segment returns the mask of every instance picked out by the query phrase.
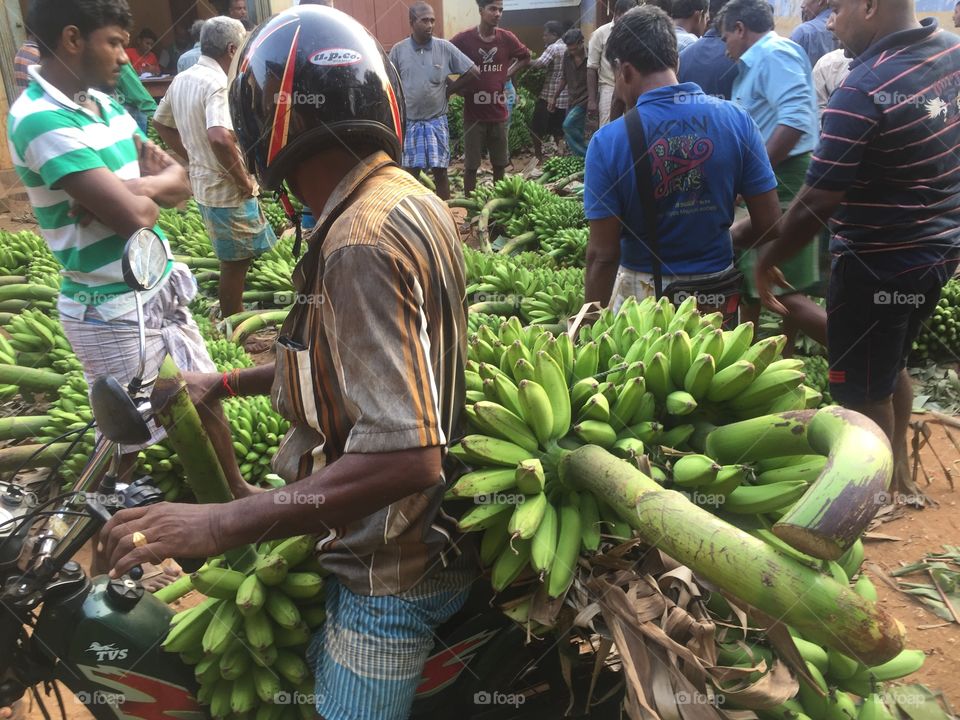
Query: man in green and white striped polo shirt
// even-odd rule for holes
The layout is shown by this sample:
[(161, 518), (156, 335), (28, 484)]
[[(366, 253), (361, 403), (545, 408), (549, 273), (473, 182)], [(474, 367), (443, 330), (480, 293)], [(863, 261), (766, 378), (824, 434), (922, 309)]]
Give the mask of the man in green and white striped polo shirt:
[[(130, 115), (104, 91), (113, 91), (127, 58), (124, 48), (132, 18), (126, 0), (33, 0), (28, 23), (40, 46), (41, 63), (28, 69), (32, 81), (11, 108), (8, 120), (9, 146), (15, 167), (26, 188), (42, 233), (63, 268), (58, 309), (66, 334), (83, 366), (88, 382), (108, 373), (125, 385), (136, 371), (139, 357), (135, 297), (122, 279), (121, 258), (126, 239), (141, 227), (155, 227), (160, 206), (171, 207), (191, 196), (186, 171), (168, 155), (147, 140)], [(160, 286), (144, 295), (147, 332), (147, 379), (153, 376), (168, 351), (184, 370), (216, 370), (186, 306), (196, 293), (196, 283), (187, 266), (171, 263)], [(249, 492), (236, 466), (226, 423), (210, 423), (218, 451), (236, 494)], [(136, 448), (125, 448), (125, 469), (132, 469)], [(154, 426), (151, 443), (162, 437), (162, 431)]]

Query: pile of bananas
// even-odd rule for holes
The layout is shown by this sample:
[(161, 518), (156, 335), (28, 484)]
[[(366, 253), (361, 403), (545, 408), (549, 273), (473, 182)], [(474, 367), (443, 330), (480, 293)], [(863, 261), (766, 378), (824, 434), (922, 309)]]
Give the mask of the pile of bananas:
[(175, 209), (161, 209), (157, 224), (166, 236), (173, 250), (180, 254), (200, 258), (215, 258), (212, 246), (208, 237), (206, 229), (195, 200), (189, 199), (183, 212)]
[(265, 216), (275, 233), (279, 236), (290, 224), (283, 207), (275, 197), (260, 196), (260, 204)]
[(58, 261), (50, 254), (38, 254), (31, 259), (27, 268), (26, 275), (28, 282), (33, 284), (42, 285), (59, 290), (61, 278), (61, 267)]
[(214, 340), (207, 340), (206, 345), (208, 351), (219, 372), (224, 372), (236, 369), (253, 367), (254, 363), (248, 354), (241, 345), (222, 338)]
[(913, 346), (912, 359), (922, 362), (931, 359), (954, 359), (960, 351), (960, 281), (951, 278), (943, 288), (940, 297), (931, 317), (922, 324), (920, 332)]
[(28, 266), (34, 258), (39, 256), (54, 257), (42, 237), (33, 232), (25, 230), (14, 233), (4, 230), (0, 230), (0, 275), (9, 276), (21, 276), (26, 275)]
[[(87, 383), (81, 371), (75, 370), (67, 373), (65, 382), (59, 389), (58, 397), (46, 411), (50, 422), (41, 431), (36, 441), (43, 444), (51, 442), (68, 432), (80, 431), (86, 428), (73, 450), (64, 460), (60, 468), (60, 474), (65, 486), (73, 483), (79, 475), (89, 459), (94, 447), (95, 431), (91, 424), (93, 420), (92, 411), (89, 404)], [(72, 434), (61, 440), (67, 442), (77, 440), (77, 434)]]
[(589, 228), (585, 226), (563, 228), (550, 237), (545, 238), (540, 241), (540, 249), (548, 256), (555, 260), (559, 266), (584, 267), (587, 246), (589, 238)]
[(172, 502), (186, 498), (190, 491), (184, 480), (185, 474), (182, 464), (178, 457), (164, 440), (138, 452), (137, 469), (138, 476), (150, 476), (153, 485), (163, 493), (165, 501)]
[(278, 448), (280, 440), (289, 428), (289, 421), (281, 416), (273, 409), (267, 396), (231, 398), (223, 402), (223, 408), (232, 430), (234, 451), (243, 476), (250, 484), (259, 484), (264, 481), (270, 483), (270, 461)]
[(29, 367), (55, 368), (62, 373), (74, 369), (79, 369), (80, 365), (64, 333), (60, 322), (49, 314), (36, 309), (26, 309), (11, 317), (4, 327), (10, 338), (10, 343), (17, 353), (17, 364)]
[[(16, 351), (4, 335), (0, 335), (0, 364), (9, 365), (16, 365)], [(6, 384), (0, 384), (0, 401), (12, 399), (18, 395), (19, 389), (18, 385)]]
[[(922, 650), (905, 649), (892, 659), (879, 665), (868, 666), (838, 651), (807, 640), (790, 627), (794, 643), (804, 662), (813, 684), (800, 677), (798, 694), (776, 707), (757, 711), (761, 718), (807, 720), (836, 718), (840, 720), (895, 720), (883, 700), (882, 684), (902, 678), (919, 670), (926, 658)], [(757, 631), (742, 632), (737, 626), (728, 604), (719, 594), (713, 592), (707, 602), (707, 609), (723, 622), (734, 621), (721, 632), (717, 645), (717, 665), (744, 669), (770, 668), (777, 656), (767, 636)], [(851, 587), (855, 593), (872, 602), (877, 601), (877, 592), (870, 579), (862, 572)], [(829, 573), (838, 581), (847, 585), (850, 581), (843, 567), (833, 562)], [(751, 679), (758, 679), (763, 673), (759, 670), (751, 674)]]
[(547, 183), (553, 180), (564, 179), (577, 173), (582, 173), (585, 168), (585, 159), (578, 156), (555, 156), (546, 160), (543, 166), (543, 174), (538, 178), (538, 182), (543, 183)]
[(249, 290), (264, 291), (279, 293), (291, 293), (295, 290), (291, 280), (296, 263), (292, 252), (295, 239), (292, 234), (279, 239), (274, 247), (256, 260), (248, 273), (246, 280), (246, 285)]
[(804, 362), (804, 372), (806, 376), (805, 383), (810, 387), (820, 392), (822, 396), (822, 400), (821, 405), (826, 405), (833, 404), (833, 400), (829, 390), (829, 365), (828, 360), (825, 356), (819, 355), (811, 355), (803, 358)]
[(508, 257), (487, 254), (464, 248), (464, 256), (468, 279), (467, 294), (471, 314), (475, 312), (507, 316), (520, 314), (526, 322), (540, 324), (557, 324), (578, 311), (583, 304), (583, 270), (578, 268), (556, 268), (551, 258), (531, 253)]
[[(313, 679), (305, 660), (307, 645), (325, 619), (323, 584), (313, 552), (314, 539), (309, 536), (299, 536), (263, 547), (254, 568), (248, 573), (208, 565), (191, 576), (194, 588), (208, 597), (203, 602), (174, 616), (163, 649), (178, 653), (183, 661), (193, 667), (199, 685), (198, 700), (209, 707), (212, 718), (241, 717), (275, 718), (288, 717), (313, 718), (314, 710), (306, 699), (313, 696)], [(291, 705), (292, 699), (300, 700), (301, 704)]]

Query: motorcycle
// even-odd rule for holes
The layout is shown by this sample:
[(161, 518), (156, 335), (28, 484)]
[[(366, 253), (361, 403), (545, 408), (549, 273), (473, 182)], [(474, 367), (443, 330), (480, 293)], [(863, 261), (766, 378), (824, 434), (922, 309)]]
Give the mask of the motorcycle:
[[(96, 719), (209, 718), (209, 708), (198, 704), (193, 668), (161, 648), (174, 611), (141, 586), (139, 567), (119, 578), (89, 577), (74, 557), (89, 542), (116, 511), (162, 501), (162, 495), (145, 476), (125, 485), (118, 482), (120, 444), (133, 445), (148, 442), (151, 407), (147, 391), (154, 382), (143, 378), (146, 350), (142, 294), (159, 285), (172, 258), (168, 244), (150, 229), (140, 229), (128, 240), (122, 257), (123, 277), (136, 297), (140, 342), (139, 370), (125, 389), (114, 377), (99, 377), (91, 387), (90, 400), (99, 435), (91, 458), (70, 491), (40, 502), (15, 482), (0, 483), (0, 707), (9, 706), (31, 691), (45, 717), (50, 717), (37, 686), (53, 689), (61, 714), (67, 716), (56, 681), (68, 688)], [(525, 632), (491, 604), (492, 590), (484, 583), (476, 583), (463, 609), (437, 630), (435, 646), (425, 666), (410, 718), (450, 718), (482, 720), (562, 716), (567, 699), (552, 639), (525, 643)], [(619, 717), (619, 700), (605, 704), (605, 712), (590, 717)], [(312, 698), (284, 697), (277, 702), (312, 703)]]

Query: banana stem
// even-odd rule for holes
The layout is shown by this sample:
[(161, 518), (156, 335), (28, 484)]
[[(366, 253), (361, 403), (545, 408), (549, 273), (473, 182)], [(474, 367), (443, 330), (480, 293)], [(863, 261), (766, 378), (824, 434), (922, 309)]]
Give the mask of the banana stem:
[(20, 388), (35, 392), (54, 392), (67, 380), (64, 376), (51, 371), (16, 365), (0, 365), (0, 384), (16, 385)]
[(219, 260), (215, 258), (196, 257), (190, 256), (175, 255), (174, 260), (185, 264), (192, 269), (219, 270), (221, 265)]
[[(166, 431), (168, 441), (180, 460), (188, 483), (199, 503), (225, 503), (233, 499), (223, 470), (206, 430), (190, 397), (179, 369), (168, 355), (161, 366), (151, 397), (155, 418)], [(242, 570), (248, 562), (252, 565), (255, 555), (250, 545), (232, 550), (225, 554), (233, 568)]]
[(874, 422), (857, 412), (836, 405), (818, 410), (807, 427), (807, 438), (814, 451), (828, 456), (826, 466), (808, 490), (773, 527), (773, 532), (796, 549), (822, 559), (836, 560), (860, 538), (884, 502), (893, 472), (892, 449), (886, 436)]
[[(55, 467), (63, 458), (70, 446), (71, 442), (61, 442), (44, 447), (37, 444), (14, 446), (0, 449), (0, 472), (8, 472), (17, 470), (26, 463), (25, 467), (35, 468), (44, 467)], [(37, 456), (30, 459), (35, 451)]]
[(537, 235), (535, 231), (528, 231), (517, 236), (507, 241), (499, 251), (499, 254), (508, 255), (520, 249), (531, 245), (536, 241)]
[(271, 325), (282, 323), (286, 318), (289, 312), (289, 307), (282, 309), (258, 314), (248, 318), (235, 327), (230, 336), (231, 340), (236, 343), (241, 343), (251, 334), (259, 331)]
[(0, 440), (25, 439), (37, 436), (41, 431), (50, 421), (50, 417), (46, 415), (39, 415), (35, 416), (13, 416), (0, 419)]
[(154, 597), (164, 603), (169, 604), (178, 600), (194, 589), (191, 574), (185, 573), (175, 581), (157, 590), (153, 593)]
[(586, 446), (570, 453), (561, 461), (562, 477), (571, 485), (592, 492), (612, 506), (638, 533), (645, 542), (660, 549), (727, 593), (796, 628), (805, 638), (857, 658), (870, 666), (895, 657), (903, 648), (903, 627), (876, 604), (867, 601), (829, 577), (780, 554), (775, 549), (693, 504), (679, 493), (662, 489), (630, 464), (595, 446)]

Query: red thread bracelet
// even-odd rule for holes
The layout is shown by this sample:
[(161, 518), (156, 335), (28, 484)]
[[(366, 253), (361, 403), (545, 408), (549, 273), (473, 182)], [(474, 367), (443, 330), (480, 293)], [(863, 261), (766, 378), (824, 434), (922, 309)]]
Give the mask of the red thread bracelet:
[(228, 372), (224, 372), (222, 378), (222, 383), (227, 392), (231, 397), (235, 397), (236, 393), (230, 386), (228, 380)]

